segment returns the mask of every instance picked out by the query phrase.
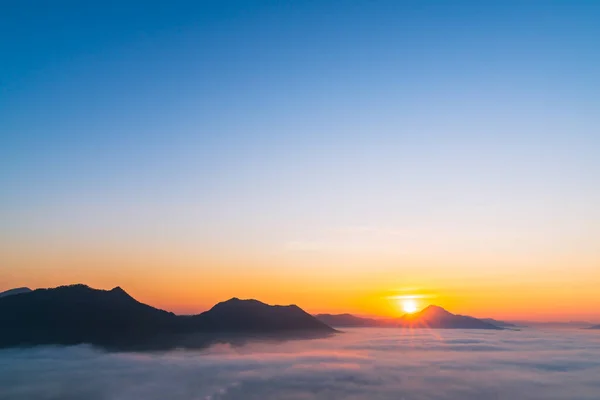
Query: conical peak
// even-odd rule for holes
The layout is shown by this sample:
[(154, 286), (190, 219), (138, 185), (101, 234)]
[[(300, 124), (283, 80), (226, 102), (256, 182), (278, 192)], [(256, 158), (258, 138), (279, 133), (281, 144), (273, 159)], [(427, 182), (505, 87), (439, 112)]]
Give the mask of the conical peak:
[(422, 310), (419, 314), (424, 315), (439, 316), (448, 315), (452, 315), (452, 314), (443, 308), (439, 306), (435, 305), (429, 305), (429, 306)]

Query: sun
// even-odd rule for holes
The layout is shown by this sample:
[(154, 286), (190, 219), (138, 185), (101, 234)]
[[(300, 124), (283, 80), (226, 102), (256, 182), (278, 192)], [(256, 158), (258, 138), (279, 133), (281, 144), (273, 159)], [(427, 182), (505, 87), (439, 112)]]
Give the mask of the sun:
[(402, 301), (402, 307), (403, 311), (409, 314), (415, 313), (418, 310), (417, 305), (415, 301), (411, 299), (406, 299)]

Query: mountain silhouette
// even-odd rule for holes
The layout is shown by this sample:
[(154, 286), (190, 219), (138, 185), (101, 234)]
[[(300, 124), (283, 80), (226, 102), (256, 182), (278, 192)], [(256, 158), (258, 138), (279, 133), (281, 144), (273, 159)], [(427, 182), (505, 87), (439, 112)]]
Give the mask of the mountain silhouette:
[(521, 327), (515, 324), (502, 321), (491, 318), (480, 318), (480, 320), (484, 322), (489, 323), (498, 327), (507, 328), (516, 328)]
[(377, 327), (386, 325), (386, 321), (377, 319), (369, 318), (358, 317), (351, 314), (320, 314), (314, 315), (317, 319), (326, 324), (333, 327)]
[(53, 289), (40, 289), (21, 295), (0, 298), (0, 324), (3, 328), (0, 332), (0, 347), (19, 345), (50, 344), (108, 343), (130, 339), (136, 339), (172, 329), (176, 319), (175, 315), (138, 302), (118, 287), (108, 291), (93, 289), (85, 285), (60, 286)]
[(237, 298), (233, 298), (227, 301), (219, 303), (204, 313), (191, 317), (193, 324), (207, 330), (226, 332), (259, 332), (312, 330), (333, 331), (330, 327), (304, 311), (296, 305), (280, 306), (271, 306), (256, 300), (241, 300)]
[(320, 320), (330, 326), (343, 328), (356, 327), (400, 327), (421, 328), (444, 329), (501, 329), (504, 327), (486, 321), (467, 316), (457, 315), (451, 313), (439, 306), (431, 305), (417, 313), (411, 314), (406, 314), (399, 318), (387, 319), (362, 318), (349, 314), (320, 314), (315, 316)]
[(421, 311), (413, 314), (405, 314), (395, 322), (397, 326), (401, 327), (414, 328), (449, 329), (479, 329), (502, 330), (503, 328), (494, 325), (472, 317), (453, 314), (439, 306), (431, 305)]
[(7, 290), (3, 292), (0, 292), (0, 298), (3, 297), (24, 293), (27, 293), (33, 291), (29, 288), (25, 287), (19, 287), (21, 288), (16, 288)]
[(293, 332), (332, 333), (336, 331), (295, 306), (270, 306), (255, 300), (244, 300), (234, 299), (218, 304), (207, 312), (194, 316), (181, 316), (140, 303), (119, 287), (107, 291), (94, 289), (80, 284), (49, 289), (39, 289), (28, 293), (0, 298), (0, 347), (26, 346), (46, 344), (71, 345), (85, 343), (108, 347), (125, 348), (131, 346), (168, 347), (184, 346), (188, 344), (199, 345), (220, 340), (227, 335), (292, 333)]

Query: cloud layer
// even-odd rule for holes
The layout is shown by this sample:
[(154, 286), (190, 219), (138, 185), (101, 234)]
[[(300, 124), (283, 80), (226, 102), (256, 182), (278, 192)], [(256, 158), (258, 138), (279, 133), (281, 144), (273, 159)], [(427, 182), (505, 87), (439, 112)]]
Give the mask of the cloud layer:
[(161, 400), (343, 399), (448, 400), (502, 399), (541, 400), (565, 399), (597, 400), (600, 396), (600, 332), (527, 330), (494, 332), (472, 331), (421, 331), (409, 332), (393, 329), (355, 329), (328, 339), (273, 343), (263, 342), (237, 347), (218, 345), (202, 351), (175, 351), (164, 353), (105, 353), (89, 347), (17, 349), (0, 351), (0, 400), (128, 400), (132, 399)]

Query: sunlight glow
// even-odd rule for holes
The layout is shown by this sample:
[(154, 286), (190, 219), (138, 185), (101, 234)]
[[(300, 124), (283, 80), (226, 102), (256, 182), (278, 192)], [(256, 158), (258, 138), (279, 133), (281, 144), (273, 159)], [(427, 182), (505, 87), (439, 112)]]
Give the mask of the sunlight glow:
[(402, 308), (404, 312), (411, 314), (416, 312), (418, 308), (417, 309), (417, 305), (415, 301), (411, 299), (406, 299), (402, 301)]

